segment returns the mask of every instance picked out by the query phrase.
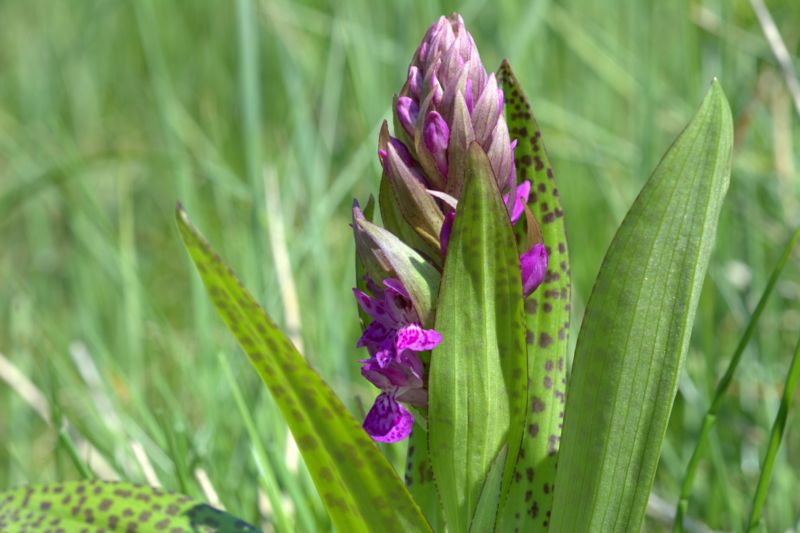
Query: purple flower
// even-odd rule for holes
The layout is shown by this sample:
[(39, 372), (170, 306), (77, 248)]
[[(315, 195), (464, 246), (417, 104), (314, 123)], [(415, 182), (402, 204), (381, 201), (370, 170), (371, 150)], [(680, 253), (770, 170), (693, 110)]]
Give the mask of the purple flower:
[[(511, 142), (503, 111), (504, 97), (493, 73), (486, 73), (472, 37), (458, 14), (448, 18), (442, 17), (428, 30), (409, 67), (408, 78), (395, 104), (396, 122), (402, 129), (398, 132), (403, 140), (390, 137), (385, 132), (379, 152), (387, 172), (394, 180), (419, 181), (429, 190), (443, 192), (457, 199), (460, 194), (466, 170), (466, 152), (470, 142), (477, 141), (487, 153), (513, 225), (522, 217), (530, 195), (531, 183), (526, 180), (518, 185), (513, 155), (516, 141)], [(430, 205), (403, 206), (406, 212), (414, 213), (411, 226), (425, 229), (424, 237), (437, 230), (441, 258), (445, 256), (454, 217), (453, 207), (441, 204), (432, 209), (443, 210), (444, 217), (424, 217), (417, 213), (431, 210)], [(530, 251), (520, 257), (525, 297), (543, 281), (536, 273), (546, 271), (547, 255), (536, 252), (535, 261)], [(408, 148), (396, 163), (386, 164), (387, 147), (407, 144)], [(434, 220), (426, 224), (416, 223), (417, 220)]]
[(424, 367), (416, 352), (431, 350), (441, 342), (441, 335), (434, 330), (423, 329), (419, 323), (419, 318), (404, 287), (397, 279), (389, 278), (383, 281), (383, 289), (370, 282), (371, 295), (354, 288), (354, 294), (359, 305), (372, 319), (359, 340), (358, 346), (367, 348), (371, 358), (362, 361), (361, 374), (382, 391), (365, 419), (363, 427), (372, 438), (381, 442), (395, 442), (408, 436), (413, 425), (414, 416), (397, 401), (420, 407), (427, 407), (427, 392), (424, 387)]
[(412, 414), (390, 394), (384, 393), (378, 396), (366, 417), (363, 426), (366, 431), (376, 442), (393, 443), (405, 439), (410, 435), (413, 425), (414, 419)]
[[(524, 207), (527, 205), (531, 187), (530, 181), (526, 180), (516, 187), (515, 195), (510, 217), (512, 224), (515, 224), (519, 219), (524, 211)], [(506, 193), (504, 196), (504, 202), (508, 207), (511, 194), (510, 193)]]
[(402, 127), (401, 134), (423, 169), (429, 186), (457, 197), (463, 184), (466, 170), (466, 155), (470, 142), (477, 141), (488, 155), (500, 187), (504, 187), (512, 174), (513, 152), (503, 111), (503, 94), (497, 83), (494, 73), (488, 73), (483, 66), (472, 36), (468, 32), (460, 15), (455, 14), (450, 17), (442, 17), (430, 27), (414, 56), (408, 71), (408, 77), (395, 104), (396, 123)]
[(529, 250), (520, 256), (520, 265), (522, 274), (523, 292), (525, 296), (531, 294), (544, 280), (547, 268), (548, 256), (544, 243), (538, 243)]
[[(504, 98), (494, 74), (485, 71), (474, 42), (459, 14), (440, 19), (429, 28), (411, 61), (407, 79), (394, 103), (394, 138), (385, 122), (379, 135), (378, 152), (384, 175), (379, 202), (386, 229), (369, 232), (357, 203), (352, 212), (357, 255), (368, 274), (367, 292), (354, 289), (355, 299), (371, 320), (358, 341), (358, 346), (366, 348), (370, 357), (362, 362), (361, 374), (381, 391), (363, 423), (366, 432), (379, 442), (395, 442), (408, 437), (415, 419), (403, 404), (425, 409), (428, 404), (426, 367), (419, 355), (441, 344), (441, 335), (433, 329), (424, 329), (419, 315), (424, 315), (426, 325), (432, 324), (435, 305), (418, 313), (401, 282), (385, 246), (390, 240), (399, 241), (441, 271), (467, 170), (468, 149), (475, 142), (486, 152), (512, 226), (518, 224), (524, 215), (528, 243), (540, 241), (538, 226), (526, 208), (532, 188), (528, 180), (518, 184), (514, 160), (515, 142), (511, 142), (503, 111)], [(528, 295), (543, 282), (547, 266), (547, 252), (540, 242), (520, 256), (520, 267), (524, 297)]]

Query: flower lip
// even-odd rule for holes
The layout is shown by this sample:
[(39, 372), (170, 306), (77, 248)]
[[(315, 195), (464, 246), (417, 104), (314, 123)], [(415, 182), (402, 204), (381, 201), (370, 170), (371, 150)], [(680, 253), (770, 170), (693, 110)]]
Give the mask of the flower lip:
[(412, 430), (414, 419), (413, 415), (391, 395), (383, 392), (376, 400), (364, 421), (363, 426), (367, 433), (376, 441), (386, 443), (392, 443), (400, 441), (408, 437)]

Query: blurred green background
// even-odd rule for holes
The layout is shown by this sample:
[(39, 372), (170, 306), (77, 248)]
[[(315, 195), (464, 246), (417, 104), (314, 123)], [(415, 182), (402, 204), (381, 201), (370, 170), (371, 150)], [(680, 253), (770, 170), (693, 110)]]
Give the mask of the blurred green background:
[[(70, 448), (101, 471), (206, 497), (255, 522), (276, 522), (303, 530), (328, 528), (326, 517), (270, 399), (213, 310), (173, 225), (177, 199), (280, 324), (285, 325), (313, 364), (360, 418), (376, 393), (358, 376), (357, 321), (351, 291), (354, 264), (348, 211), (353, 198), (375, 193), (380, 175), (376, 153), (377, 131), (405, 77), (408, 62), (426, 27), (441, 14), (461, 11), (489, 70), (507, 56), (532, 101), (559, 180), (569, 236), (574, 284), (573, 343), (592, 282), (613, 232), (658, 159), (690, 117), (714, 76), (720, 78), (737, 121), (733, 177), (657, 477), (647, 529), (665, 528), (710, 395), (793, 227), (800, 221), (798, 117), (780, 71), (746, 0), (642, 0), (492, 1), (369, 0), (107, 1), (0, 0), (0, 354), (0, 486), (79, 477)], [(795, 253), (745, 355), (710, 441), (688, 514), (714, 529), (740, 529), (748, 510), (794, 343), (800, 334), (800, 274)], [(800, 416), (791, 413), (765, 513), (770, 532), (800, 528)], [(796, 63), (800, 52), (800, 2), (789, 0), (768, 3)], [(402, 445), (388, 451), (402, 463)], [(43, 395), (26, 386), (25, 375)]]

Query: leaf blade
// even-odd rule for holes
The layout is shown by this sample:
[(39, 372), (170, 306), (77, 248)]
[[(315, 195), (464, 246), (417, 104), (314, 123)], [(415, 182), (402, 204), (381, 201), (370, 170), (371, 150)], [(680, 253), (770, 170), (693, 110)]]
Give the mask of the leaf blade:
[(516, 140), (515, 161), (518, 181), (531, 180), (531, 191), (528, 206), (535, 219), (541, 224), (541, 234), (548, 253), (548, 271), (542, 285), (525, 300), (528, 351), (528, 405), (524, 436), (513, 482), (510, 488), (500, 530), (505, 531), (545, 531), (549, 524), (548, 514), (551, 508), (556, 470), (556, 458), (564, 413), (566, 366), (571, 305), (571, 277), (565, 225), (557, 187), (538, 123), (531, 112), (531, 106), (508, 62), (504, 60), (499, 70), (499, 78), (504, 92), (506, 115), (511, 140)]
[(721, 205), (729, 183), (732, 138), (732, 123), (729, 107), (718, 83), (714, 81), (695, 117), (669, 149), (629, 211), (610, 246), (589, 301), (577, 344), (567, 403), (553, 510), (553, 531), (594, 530), (639, 530), (655, 472), (661, 444), (676, 390), (678, 372), (689, 343), (689, 335), (713, 242)]
[(180, 530), (191, 531), (202, 526), (204, 531), (236, 531), (256, 533), (258, 529), (228, 513), (186, 496), (151, 487), (113, 481), (87, 480), (20, 487), (0, 492), (0, 529), (9, 533), (36, 530), (46, 525), (54, 531), (59, 528), (69, 531), (109, 529), (113, 531), (127, 528), (146, 533), (160, 531)]
[(191, 224), (185, 212), (179, 205), (176, 216), (182, 238), (221, 317), (237, 339), (263, 381), (269, 388), (295, 439), (334, 524), (341, 531), (368, 531), (377, 528), (401, 531), (409, 530), (430, 531), (429, 526), (393, 468), (330, 388), (295, 349), (291, 342), (277, 327), (202, 236)]
[(508, 442), (508, 457), (516, 457), (519, 447), (520, 427), (525, 415), (525, 353), (521, 279), (514, 235), (488, 160), (480, 147), (475, 143), (470, 147), (467, 178), (451, 234), (441, 287), (435, 327), (444, 339), (431, 356), (429, 391), (429, 446), (432, 464), (448, 528), (452, 531), (466, 531), (477, 506), (485, 480), (501, 447)]

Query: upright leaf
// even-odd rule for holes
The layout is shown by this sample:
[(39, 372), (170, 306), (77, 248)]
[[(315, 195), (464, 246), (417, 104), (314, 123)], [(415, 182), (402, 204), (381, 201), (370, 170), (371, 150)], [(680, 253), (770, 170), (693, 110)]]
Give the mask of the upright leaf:
[(660, 447), (676, 391), (678, 374), (689, 343), (691, 327), (713, 243), (722, 202), (729, 183), (732, 136), (732, 124), (729, 106), (715, 79), (698, 112), (665, 155), (626, 216), (610, 246), (591, 295), (577, 343), (566, 408), (564, 433), (562, 438), (551, 527), (553, 531), (639, 531), (659, 458)]
[(429, 442), (432, 465), (449, 532), (467, 531), (493, 463), (503, 445), (508, 444), (508, 464), (512, 465), (518, 452), (525, 412), (525, 361), (524, 320), (520, 269), (514, 234), (488, 159), (478, 144), (472, 143), (469, 152), (467, 176), (451, 235), (441, 284), (435, 329), (442, 334), (443, 340), (431, 356), (429, 391)]
[(770, 434), (767, 451), (761, 465), (761, 469), (748, 521), (748, 531), (759, 531), (763, 525), (762, 515), (768, 495), (769, 484), (787, 422), (790, 408), (800, 379), (800, 341), (798, 341), (787, 374), (778, 412), (774, 420)]
[(314, 482), (337, 530), (350, 532), (365, 531), (430, 531), (429, 525), (390, 464), (331, 389), (309, 365), (205, 240), (190, 223), (186, 214), (179, 205), (177, 221), (184, 242), (219, 313), (240, 344), (263, 381), (269, 388), (297, 443)]
[(408, 489), (435, 531), (439, 531), (443, 529), (444, 524), (439, 524), (439, 518), (441, 514), (439, 500), (436, 489), (428, 446), (428, 432), (419, 424), (415, 424), (409, 441), (405, 474), (404, 478)]
[(528, 410), (521, 450), (501, 525), (501, 531), (542, 531), (548, 528), (554, 490), (556, 459), (564, 414), (566, 363), (570, 314), (570, 269), (564, 220), (557, 188), (538, 124), (532, 114), (530, 105), (507, 61), (503, 61), (498, 73), (505, 96), (506, 118), (512, 140), (516, 140), (515, 161), (518, 180), (530, 180), (531, 186), (528, 207), (541, 226), (542, 237), (548, 253), (548, 271), (541, 286), (525, 300), (528, 364)]
[(7, 533), (20, 533), (26, 531), (136, 531), (140, 533), (152, 533), (168, 531), (203, 531), (211, 533), (257, 533), (259, 529), (234, 516), (183, 495), (173, 493), (160, 489), (123, 482), (109, 482), (93, 479), (85, 481), (78, 481), (41, 485), (24, 486), (0, 492), (0, 531)]

